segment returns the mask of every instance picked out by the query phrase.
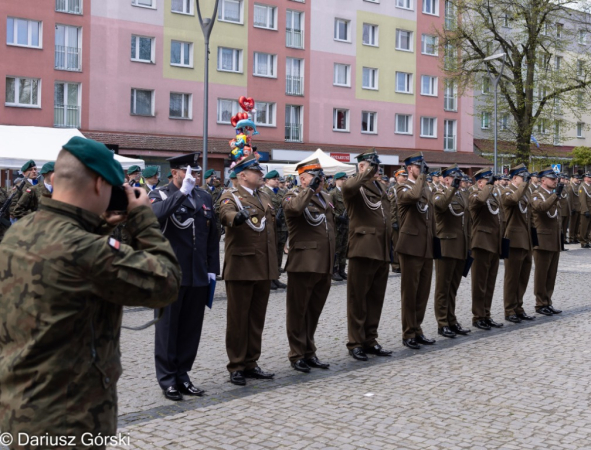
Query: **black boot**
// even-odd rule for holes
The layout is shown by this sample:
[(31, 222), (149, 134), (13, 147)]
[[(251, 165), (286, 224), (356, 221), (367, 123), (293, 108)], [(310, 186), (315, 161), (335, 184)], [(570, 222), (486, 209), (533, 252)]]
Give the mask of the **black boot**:
[(338, 272), (341, 277), (343, 280), (347, 280), (347, 275), (345, 271), (345, 265), (341, 265), (343, 266), (339, 266), (339, 268)]

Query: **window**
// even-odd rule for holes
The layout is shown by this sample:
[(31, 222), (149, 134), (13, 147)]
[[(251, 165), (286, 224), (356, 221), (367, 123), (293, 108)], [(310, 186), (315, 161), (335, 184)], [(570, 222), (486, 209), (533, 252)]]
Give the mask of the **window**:
[(80, 128), (80, 97), (79, 92), (80, 88), (80, 84), (76, 83), (56, 82), (54, 86), (54, 126), (59, 127)]
[(287, 57), (286, 60), (286, 95), (304, 96), (304, 81), (303, 77), (304, 69), (304, 60), (302, 59)]
[(556, 26), (556, 37), (560, 40), (563, 36), (564, 25), (559, 23), (557, 23)]
[(452, 71), (456, 69), (456, 63), (457, 65), (456, 56), (456, 51), (452, 44), (446, 44), (444, 48), (444, 70), (448, 70)]
[(240, 73), (242, 72), (242, 50), (228, 48), (222, 47), (218, 47), (218, 56), (217, 71), (224, 71)]
[(361, 129), (362, 133), (377, 134), (377, 112), (370, 112), (362, 111), (362, 125)]
[(395, 133), (400, 134), (412, 134), (412, 115), (396, 114), (395, 117)]
[(334, 77), (333, 84), (336, 86), (350, 87), (350, 71), (351, 67), (350, 65), (335, 63), (334, 66)]
[(481, 128), (484, 129), (489, 129), (490, 127), (491, 117), (491, 113), (489, 112), (482, 112), (481, 117)]
[(302, 124), (303, 120), (302, 113), (302, 106), (290, 105), (286, 105), (285, 112), (285, 141), (290, 142), (303, 142)]
[(422, 49), (422, 53), (426, 55), (437, 56), (438, 52), (438, 38), (435, 36), (427, 35), (423, 34), (421, 38)]
[(40, 92), (41, 84), (41, 80), (37, 79), (14, 77), (6, 77), (6, 106), (33, 107), (40, 107), (40, 101), (41, 97)]
[(193, 1), (191, 0), (171, 0), (171, 11), (176, 13), (187, 14), (192, 15), (193, 13), (192, 7)]
[(180, 119), (192, 119), (192, 95), (187, 93), (176, 93), (170, 92), (169, 118)]
[(556, 71), (560, 71), (561, 70), (562, 62), (563, 57), (561, 56), (555, 56), (555, 69)]
[(536, 124), (537, 132), (540, 134), (546, 134), (548, 129), (548, 126), (547, 119), (538, 119)]
[(554, 111), (556, 115), (562, 114), (561, 104), (561, 100), (558, 96), (554, 98)]
[(444, 151), (456, 151), (457, 120), (444, 120)]
[(80, 71), (81, 69), (81, 39), (82, 29), (77, 27), (62, 25), (55, 25), (55, 69), (65, 70)]
[(234, 115), (241, 111), (238, 101), (234, 100), (224, 99), (218, 99), (217, 118), (217, 123), (224, 124), (231, 124), (231, 120)]
[(220, 0), (218, 7), (218, 20), (236, 23), (243, 23), (243, 0)]
[(489, 77), (490, 76), (484, 76), (483, 74), (482, 83), (482, 90), (481, 90), (483, 94), (488, 94), (490, 93), (491, 81)]
[(363, 32), (362, 41), (364, 45), (374, 46), (378, 46), (378, 25), (363, 24)]
[(134, 115), (150, 116), (154, 116), (154, 90), (145, 90), (132, 88), (131, 93), (131, 114)]
[(132, 0), (132, 6), (137, 6), (141, 7), (154, 8), (156, 7), (156, 0)]
[(545, 35), (544, 36), (548, 35), (548, 22), (544, 22), (542, 26), (541, 33), (541, 35)]
[(584, 138), (584, 126), (585, 124), (581, 122), (578, 122), (577, 125), (577, 138)]
[(561, 130), (560, 129), (560, 122), (555, 122), (554, 127), (554, 135), (553, 144), (556, 145), (560, 145), (561, 140), (560, 135)]
[(396, 0), (396, 7), (405, 9), (409, 9), (409, 10), (413, 9), (413, 5), (412, 0)]
[(293, 48), (303, 49), (304, 45), (303, 34), (303, 13), (298, 11), (287, 10), (286, 15), (286, 46)]
[(56, 0), (56, 5), (55, 10), (58, 12), (63, 12), (73, 14), (82, 14), (82, 0)]
[(510, 17), (507, 13), (503, 13), (500, 18), (501, 24), (501, 26), (506, 28), (510, 28)]
[(256, 112), (254, 119), (256, 124), (262, 126), (275, 126), (275, 117), (276, 103), (255, 102), (255, 106)]
[(420, 135), (421, 137), (436, 138), (437, 136), (437, 119), (428, 117), (421, 117), (421, 128)]
[(436, 77), (425, 75), (421, 75), (421, 95), (433, 96), (437, 96), (438, 91), (437, 87), (438, 83), (437, 84), (438, 78)]
[(396, 92), (403, 93), (412, 94), (413, 90), (412, 89), (412, 74), (400, 72), (396, 72)]
[(38, 48), (42, 48), (42, 23), (38, 21), (28, 20), (9, 17), (7, 19), (7, 44), (12, 45)]
[(344, 41), (349, 42), (351, 41), (350, 36), (350, 20), (340, 19), (336, 18), (335, 21), (334, 35), (334, 39), (338, 41)]
[(578, 43), (583, 45), (587, 44), (587, 32), (584, 30), (579, 30), (578, 33)]
[(276, 78), (276, 55), (273, 55), (264, 53), (254, 52), (254, 70), (253, 75), (257, 76), (272, 77)]
[(457, 92), (456, 87), (454, 82), (450, 80), (446, 80), (445, 84), (444, 95), (444, 109), (447, 111), (457, 111)]
[(277, 8), (271, 6), (255, 4), (254, 7), (254, 16), (253, 23), (254, 27), (270, 29), (277, 30), (276, 20)]
[(454, 30), (456, 26), (456, 14), (454, 5), (451, 0), (445, 0), (445, 21), (444, 26), (445, 30)]
[(363, 67), (362, 72), (362, 89), (369, 89), (378, 90), (378, 69), (372, 68)]
[(413, 33), (410, 31), (400, 30), (396, 30), (396, 50), (413, 51), (412, 41), (412, 37)]
[(423, 0), (423, 13), (433, 15), (438, 15), (438, 0)]
[(171, 43), (171, 57), (170, 64), (174, 66), (187, 67), (193, 67), (193, 45), (192, 43), (176, 41), (172, 40)]
[(577, 105), (578, 107), (582, 107), (584, 102), (584, 92), (582, 91), (578, 91), (577, 94)]
[(510, 117), (508, 113), (505, 113), (501, 115), (500, 125), (500, 129), (504, 131), (508, 130), (509, 128)]
[(349, 110), (345, 109), (341, 109), (335, 108), (333, 111), (333, 131), (337, 131), (348, 132), (349, 130)]
[(132, 35), (131, 40), (131, 60), (138, 62), (154, 63), (154, 43), (155, 39), (150, 37), (144, 37), (140, 36)]
[(583, 76), (584, 78), (584, 61), (582, 60), (577, 60), (577, 76), (582, 78)]

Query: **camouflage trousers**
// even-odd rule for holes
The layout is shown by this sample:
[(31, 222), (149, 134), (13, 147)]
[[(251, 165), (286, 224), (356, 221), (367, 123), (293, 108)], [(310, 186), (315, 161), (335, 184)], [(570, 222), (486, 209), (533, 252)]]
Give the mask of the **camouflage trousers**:
[(338, 227), (336, 235), (335, 260), (335, 267), (341, 267), (345, 268), (347, 260), (347, 256), (348, 236), (348, 227)]

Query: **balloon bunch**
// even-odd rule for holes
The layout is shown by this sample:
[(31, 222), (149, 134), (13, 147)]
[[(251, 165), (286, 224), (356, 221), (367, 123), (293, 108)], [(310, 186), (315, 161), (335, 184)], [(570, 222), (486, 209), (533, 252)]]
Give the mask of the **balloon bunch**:
[(231, 118), (231, 123), (235, 128), (236, 137), (229, 142), (231, 149), (230, 157), (233, 162), (231, 168), (238, 162), (249, 155), (254, 152), (257, 159), (261, 156), (256, 152), (256, 148), (251, 145), (251, 132), (253, 136), (259, 134), (253, 119), (253, 114), (257, 113), (254, 107), (255, 103), (254, 99), (241, 96), (239, 99), (239, 103), (243, 111), (238, 113)]

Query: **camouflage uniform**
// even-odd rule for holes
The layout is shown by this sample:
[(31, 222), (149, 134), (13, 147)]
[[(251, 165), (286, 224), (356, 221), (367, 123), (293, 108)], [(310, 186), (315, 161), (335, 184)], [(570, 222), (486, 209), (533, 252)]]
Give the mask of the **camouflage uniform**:
[[(6, 230), (10, 226), (9, 217), (9, 208), (4, 214), (4, 215), (0, 217), (0, 243)], [(0, 187), (0, 208), (4, 205), (7, 200), (9, 196), (4, 188)]]
[(269, 195), (276, 212), (276, 238), (278, 267), (281, 271), (284, 252), (284, 248), (287, 241), (287, 225), (283, 211), (282, 201), (287, 191), (286, 191), (279, 188), (276, 194), (273, 189), (267, 186), (263, 186), (261, 190)]
[(19, 201), (22, 195), (29, 189), (33, 189), (35, 185), (33, 185), (28, 178), (25, 183), (20, 190), (16, 187), (22, 182), (14, 185), (10, 193), (10, 194), (15, 193), (10, 206), (10, 214), (11, 218), (17, 218), (22, 217), (22, 207), (21, 210), (21, 216), (17, 216), (16, 208)]
[(338, 272), (341, 277), (345, 271), (347, 260), (348, 229), (349, 220), (343, 198), (342, 190), (337, 187), (330, 192), (332, 202), (334, 207), (336, 227), (336, 248), (334, 266), (335, 267), (334, 272)]
[(220, 200), (224, 190), (223, 186), (217, 186), (212, 190), (210, 185), (206, 185), (202, 188), (212, 196), (212, 202), (214, 206), (214, 209), (216, 221), (216, 225), (218, 232), (218, 241), (224, 232), (224, 230), (219, 217), (220, 204)]
[(122, 371), (119, 344), (123, 305), (163, 307), (176, 299), (181, 278), (180, 268), (170, 244), (162, 235), (156, 218), (149, 206), (138, 207), (129, 212), (127, 225), (137, 244), (137, 249), (121, 244), (108, 236), (101, 236), (102, 218), (86, 210), (44, 197), (39, 211), (20, 220), (9, 229), (0, 247), (0, 322), (0, 430), (16, 435), (21, 432), (37, 436), (76, 436), (79, 449), (82, 433), (114, 435), (117, 428), (117, 404), (116, 383)]

